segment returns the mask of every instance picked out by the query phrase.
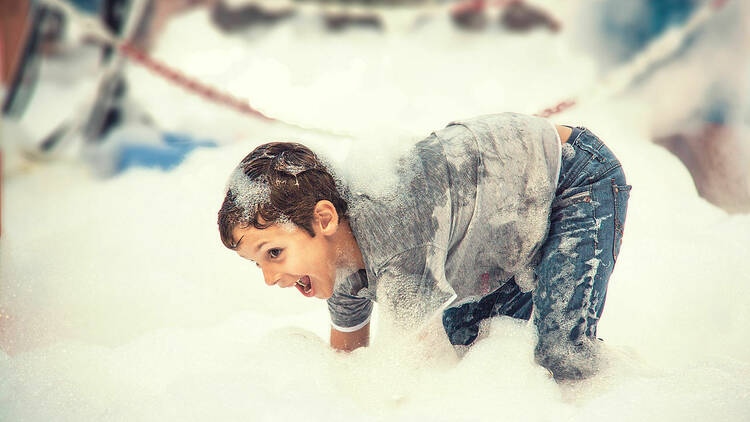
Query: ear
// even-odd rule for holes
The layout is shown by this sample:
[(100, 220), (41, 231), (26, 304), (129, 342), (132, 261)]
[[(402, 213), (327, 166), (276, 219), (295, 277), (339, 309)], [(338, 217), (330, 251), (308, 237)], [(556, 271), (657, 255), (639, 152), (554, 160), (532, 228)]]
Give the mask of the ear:
[(335, 207), (329, 200), (322, 200), (317, 202), (313, 211), (313, 221), (315, 226), (325, 236), (333, 235), (337, 231), (339, 223), (339, 217)]

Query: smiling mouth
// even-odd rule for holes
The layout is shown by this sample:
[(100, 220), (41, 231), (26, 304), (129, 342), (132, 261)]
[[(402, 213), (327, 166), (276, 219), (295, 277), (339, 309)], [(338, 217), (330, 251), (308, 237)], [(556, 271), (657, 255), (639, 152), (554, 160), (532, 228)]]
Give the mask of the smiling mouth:
[(296, 281), (295, 286), (304, 296), (308, 297), (312, 297), (314, 294), (313, 287), (309, 276), (304, 276)]

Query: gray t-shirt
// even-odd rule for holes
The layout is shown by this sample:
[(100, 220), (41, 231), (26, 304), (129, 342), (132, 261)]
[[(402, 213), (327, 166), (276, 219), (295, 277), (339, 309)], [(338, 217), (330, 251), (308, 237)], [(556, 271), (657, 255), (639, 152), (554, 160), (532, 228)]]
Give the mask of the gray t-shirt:
[(368, 323), (374, 300), (395, 321), (405, 327), (415, 327), (452, 304), (463, 303), (494, 290), (515, 274), (521, 286), (528, 276), (532, 262), (547, 234), (551, 204), (554, 198), (560, 167), (560, 140), (554, 126), (545, 119), (511, 113), (503, 113), (454, 122), (419, 142), (398, 163), (399, 186), (388, 194), (374, 197), (358, 192), (349, 192), (350, 223), (367, 268), (337, 283), (333, 295), (328, 301), (333, 327), (340, 331), (355, 331)]

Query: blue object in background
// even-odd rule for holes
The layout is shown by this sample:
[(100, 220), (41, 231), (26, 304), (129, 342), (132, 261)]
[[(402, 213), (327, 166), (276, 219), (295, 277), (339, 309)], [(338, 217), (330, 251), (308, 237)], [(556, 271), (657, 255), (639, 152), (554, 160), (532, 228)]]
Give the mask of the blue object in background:
[[(702, 5), (711, 0), (604, 0), (604, 2), (590, 7), (602, 38), (598, 41), (605, 52), (605, 61), (609, 65), (617, 65), (631, 60), (645, 49), (653, 41), (669, 30), (684, 24)], [(704, 78), (710, 78), (709, 86), (702, 95), (694, 99), (694, 107), (689, 120), (720, 125), (730, 124), (737, 114), (737, 110), (747, 106), (736, 92), (737, 88), (724, 70), (707, 62), (704, 68)], [(724, 13), (724, 17), (715, 18), (687, 35), (678, 49), (673, 53), (653, 63), (633, 81), (633, 88), (650, 79), (654, 73), (677, 60), (696, 53), (701, 50), (733, 48), (731, 43), (740, 39), (741, 24), (739, 19), (733, 20)], [(749, 66), (740, 59), (735, 64), (739, 66)]]
[(164, 143), (161, 145), (139, 144), (125, 144), (121, 146), (118, 157), (113, 170), (115, 174), (120, 173), (132, 167), (158, 168), (165, 171), (169, 171), (179, 165), (186, 157), (191, 152), (197, 148), (210, 148), (218, 146), (214, 141), (197, 141), (184, 134), (170, 133), (164, 133), (162, 136)]
[(624, 62), (630, 60), (653, 40), (671, 27), (679, 25), (687, 21), (696, 8), (701, 4), (701, 0), (625, 0), (607, 0), (604, 4), (597, 7), (602, 7), (601, 32), (608, 34), (609, 43), (617, 44), (615, 61)]
[(82, 11), (93, 14), (99, 14), (103, 0), (67, 0), (77, 8)]

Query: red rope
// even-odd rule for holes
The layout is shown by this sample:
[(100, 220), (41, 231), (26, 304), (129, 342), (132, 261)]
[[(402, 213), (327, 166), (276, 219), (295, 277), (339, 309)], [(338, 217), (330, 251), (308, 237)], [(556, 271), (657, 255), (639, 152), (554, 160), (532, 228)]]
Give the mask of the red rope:
[[(142, 50), (128, 43), (124, 43), (119, 46), (120, 52), (130, 59), (140, 64), (171, 82), (212, 102), (226, 106), (242, 113), (270, 121), (277, 121), (254, 108), (246, 101), (224, 92), (218, 90), (195, 79), (190, 77), (162, 62), (158, 61)], [(564, 111), (576, 105), (577, 101), (573, 99), (569, 99), (547, 108), (534, 115), (546, 118)]]
[(460, 14), (469, 11), (482, 11), (486, 7), (504, 8), (514, 3), (520, 3), (524, 0), (464, 0), (454, 5), (451, 9), (451, 14)]
[(469, 11), (480, 11), (484, 9), (485, 5), (485, 0), (469, 0), (460, 2), (451, 8), (451, 14), (460, 14)]
[(726, 5), (728, 1), (729, 0), (714, 0), (712, 4), (712, 5), (715, 9), (719, 9)]
[(272, 121), (276, 120), (255, 109), (246, 101), (225, 92), (220, 91), (200, 82), (197, 80), (186, 75), (162, 62), (155, 59), (142, 50), (128, 43), (124, 43), (119, 46), (120, 52), (130, 59), (142, 65), (157, 74), (188, 91), (192, 92), (212, 102), (224, 105), (234, 109), (242, 113), (251, 115), (266, 120)]
[(577, 101), (574, 99), (570, 99), (561, 102), (554, 106), (545, 109), (540, 112), (536, 113), (535, 116), (546, 118), (564, 111), (571, 108), (577, 104)]

